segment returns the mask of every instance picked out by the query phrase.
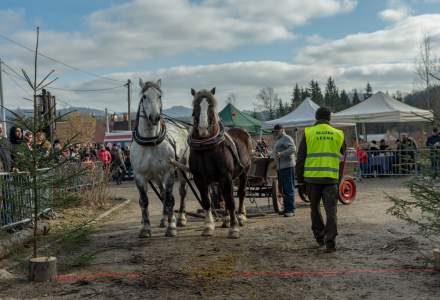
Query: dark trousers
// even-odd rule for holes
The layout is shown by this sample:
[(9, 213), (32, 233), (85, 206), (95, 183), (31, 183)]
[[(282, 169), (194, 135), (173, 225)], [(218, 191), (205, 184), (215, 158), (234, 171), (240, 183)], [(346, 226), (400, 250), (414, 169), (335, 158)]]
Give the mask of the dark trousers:
[(284, 212), (293, 212), (295, 211), (294, 182), (294, 168), (292, 167), (288, 167), (290, 168), (286, 168), (279, 170), (278, 171), (278, 179), (281, 184), (283, 192), (284, 208)]
[[(307, 191), (310, 202), (311, 211), (312, 229), (314, 235), (317, 240), (324, 240), (327, 244), (331, 243), (335, 244), (335, 239), (337, 235), (337, 212), (338, 190), (338, 184), (307, 184)], [(325, 225), (321, 213), (320, 204), (322, 198), (326, 215), (326, 223)]]

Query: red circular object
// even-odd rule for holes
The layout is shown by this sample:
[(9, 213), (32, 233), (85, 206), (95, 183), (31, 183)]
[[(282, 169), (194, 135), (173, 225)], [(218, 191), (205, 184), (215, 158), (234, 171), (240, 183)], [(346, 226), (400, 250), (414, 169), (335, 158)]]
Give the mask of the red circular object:
[(236, 112), (232, 112), (232, 116), (235, 117), (236, 117), (237, 113)]
[(340, 202), (346, 205), (351, 204), (355, 199), (357, 191), (356, 184), (353, 178), (346, 176), (348, 177), (343, 177), (339, 184), (339, 198)]

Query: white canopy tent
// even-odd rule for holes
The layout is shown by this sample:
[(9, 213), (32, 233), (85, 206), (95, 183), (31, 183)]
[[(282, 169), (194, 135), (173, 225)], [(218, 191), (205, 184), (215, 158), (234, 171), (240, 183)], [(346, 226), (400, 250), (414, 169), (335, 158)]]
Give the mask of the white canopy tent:
[(416, 108), (399, 101), (382, 92), (378, 92), (364, 101), (352, 107), (332, 115), (332, 121), (338, 123), (387, 123), (394, 122), (398, 123), (411, 122), (428, 122), (433, 119), (433, 113), (430, 111)]
[[(263, 123), (263, 129), (269, 129), (273, 128), (276, 124), (280, 124), (285, 128), (301, 128), (310, 126), (314, 125), (316, 121), (315, 117), (315, 113), (319, 106), (308, 97), (293, 111), (286, 115), (280, 118), (273, 120), (267, 121)], [(352, 122), (334, 122), (333, 117), (331, 122), (334, 126), (341, 127), (349, 127), (356, 125)]]
[(306, 98), (297, 108), (288, 114), (280, 118), (273, 120), (267, 121), (263, 123), (263, 129), (270, 129), (274, 127), (274, 125), (279, 124), (286, 128), (293, 127), (305, 127), (313, 125), (315, 122), (315, 112), (320, 107), (309, 98)]

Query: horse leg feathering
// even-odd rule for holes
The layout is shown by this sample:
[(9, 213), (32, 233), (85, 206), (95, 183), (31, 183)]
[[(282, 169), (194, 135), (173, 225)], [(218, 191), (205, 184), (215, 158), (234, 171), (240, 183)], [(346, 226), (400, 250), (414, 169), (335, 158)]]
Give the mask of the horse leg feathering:
[(141, 209), (142, 215), (142, 227), (140, 231), (139, 236), (140, 238), (151, 237), (151, 229), (149, 217), (148, 206), (148, 200), (149, 202), (147, 195), (147, 187), (142, 180), (136, 179), (136, 185), (138, 189), (140, 197), (139, 198), (139, 204)]

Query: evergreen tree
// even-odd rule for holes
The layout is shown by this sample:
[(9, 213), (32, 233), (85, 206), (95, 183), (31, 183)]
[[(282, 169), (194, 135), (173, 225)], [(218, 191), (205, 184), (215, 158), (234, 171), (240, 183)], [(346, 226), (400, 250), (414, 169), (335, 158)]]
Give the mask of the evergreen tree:
[(340, 95), (340, 99), (339, 104), (340, 102), (340, 107), (337, 108), (337, 110), (341, 110), (349, 107), (350, 105), (350, 100), (348, 96), (348, 95), (345, 90), (342, 90)]
[(323, 105), (323, 97), (318, 81), (316, 81), (312, 80), (310, 83), (310, 96), (312, 100), (313, 101), (320, 106)]
[(356, 88), (355, 90), (354, 88), (353, 93), (352, 104), (355, 105), (361, 102), (360, 101), (359, 95)]
[(333, 111), (341, 106), (339, 102), (339, 93), (334, 80), (332, 77), (329, 77), (326, 84), (324, 100), (324, 105)]
[(310, 97), (310, 94), (309, 89), (305, 88), (301, 88), (300, 93), (301, 101), (305, 100), (306, 98)]
[(373, 91), (370, 83), (368, 82), (366, 86), (364, 97), (364, 100), (369, 98), (373, 95)]
[(296, 82), (293, 92), (291, 100), (290, 110), (294, 110), (295, 109), (299, 106), (302, 101), (302, 93), (297, 83)]

